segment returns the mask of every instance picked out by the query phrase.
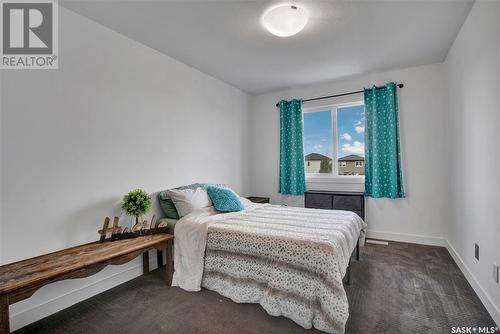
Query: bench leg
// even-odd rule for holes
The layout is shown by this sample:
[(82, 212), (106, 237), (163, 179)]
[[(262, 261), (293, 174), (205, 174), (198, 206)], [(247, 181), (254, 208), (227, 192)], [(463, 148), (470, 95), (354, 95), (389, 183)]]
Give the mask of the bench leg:
[(173, 256), (173, 240), (168, 240), (166, 246), (166, 281), (168, 286), (172, 286), (172, 281), (174, 269)]
[(143, 275), (147, 275), (149, 272), (149, 251), (147, 251), (142, 254), (143, 266)]
[(4, 294), (3, 294), (1, 295), (0, 296), (0, 334), (6, 334), (10, 333), (9, 320), (9, 300), (8, 295)]
[(157, 262), (158, 268), (162, 267), (163, 265), (163, 250), (161, 249), (157, 249)]

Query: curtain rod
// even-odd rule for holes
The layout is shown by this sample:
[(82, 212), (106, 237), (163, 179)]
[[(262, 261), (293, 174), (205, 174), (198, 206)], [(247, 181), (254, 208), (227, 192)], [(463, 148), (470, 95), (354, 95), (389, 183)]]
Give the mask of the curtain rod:
[[(363, 91), (365, 90), (358, 90), (360, 91), (356, 91), (338, 94), (320, 97), (311, 98), (307, 99), (304, 99), (301, 101), (306, 102), (318, 100), (332, 98), (350, 95), (361, 93), (365, 92)], [(401, 84), (397, 84), (397, 87), (402, 88), (404, 87), (404, 84), (400, 83)], [(277, 103), (276, 106), (277, 108), (279, 105), (279, 103)]]

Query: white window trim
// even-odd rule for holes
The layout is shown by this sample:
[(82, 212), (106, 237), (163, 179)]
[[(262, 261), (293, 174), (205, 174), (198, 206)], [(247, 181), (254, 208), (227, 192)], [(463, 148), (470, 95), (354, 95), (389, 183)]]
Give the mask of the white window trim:
[(365, 176), (354, 176), (350, 175), (340, 176), (326, 176), (323, 174), (315, 173), (317, 174), (306, 174), (306, 183), (325, 183), (348, 184), (364, 184), (365, 180)]
[(332, 163), (332, 174), (320, 173), (305, 173), (306, 178), (306, 182), (315, 183), (320, 183), (359, 184), (364, 183), (365, 179), (364, 175), (356, 176), (339, 176), (338, 171), (337, 142), (338, 138), (337, 129), (337, 108), (351, 106), (364, 105), (364, 100), (357, 100), (352, 102), (333, 104), (329, 104), (318, 106), (303, 108), (302, 113), (303, 114), (311, 112), (317, 112), (330, 110), (332, 114), (332, 122), (331, 126), (332, 132), (332, 150), (333, 154)]
[[(363, 161), (355, 161), (355, 167), (358, 168), (364, 167), (364, 165)], [(360, 163), (360, 165), (357, 164)]]

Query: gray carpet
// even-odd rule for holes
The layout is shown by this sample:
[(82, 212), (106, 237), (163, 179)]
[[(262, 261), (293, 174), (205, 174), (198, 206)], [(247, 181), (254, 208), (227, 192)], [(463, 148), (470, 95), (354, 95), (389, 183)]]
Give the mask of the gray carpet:
[[(352, 261), (351, 285), (346, 287), (350, 308), (350, 316), (346, 328), (346, 333), (451, 333), (451, 326), (495, 326), (494, 322), (448, 253), (444, 248), (401, 243), (390, 243), (389, 246), (369, 245), (361, 249), (361, 262)], [(165, 287), (162, 270), (157, 270), (149, 275), (140, 277), (80, 303), (20, 330), (15, 333), (211, 333), (216, 334), (243, 333), (288, 333), (322, 333), (315, 330), (306, 330), (286, 318), (269, 316), (258, 304), (237, 304), (213, 292), (205, 290), (198, 293), (191, 293), (175, 288)]]

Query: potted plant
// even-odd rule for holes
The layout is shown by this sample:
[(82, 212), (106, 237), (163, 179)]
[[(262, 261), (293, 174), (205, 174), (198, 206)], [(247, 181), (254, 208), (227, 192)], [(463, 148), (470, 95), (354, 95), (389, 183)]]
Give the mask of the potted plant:
[(150, 197), (145, 191), (141, 189), (137, 189), (130, 192), (123, 197), (122, 208), (128, 215), (136, 217), (136, 224), (139, 223), (140, 217), (147, 213), (152, 206), (152, 202)]

